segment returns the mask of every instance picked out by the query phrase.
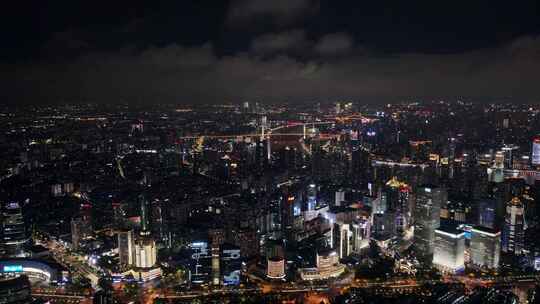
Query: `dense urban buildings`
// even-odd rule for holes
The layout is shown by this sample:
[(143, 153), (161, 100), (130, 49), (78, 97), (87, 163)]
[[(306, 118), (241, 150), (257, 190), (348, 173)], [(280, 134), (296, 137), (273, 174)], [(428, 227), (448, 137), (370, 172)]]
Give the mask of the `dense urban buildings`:
[[(481, 105), (445, 102), (366, 106), (340, 102), (339, 115), (333, 103), (312, 110), (309, 105), (286, 108), (247, 102), (239, 106), (234, 104), (185, 107), (122, 108), (123, 114), (95, 105), (45, 108), (35, 112), (21, 112), (16, 124), (11, 116), (1, 116), (5, 132), (3, 172), (1, 179), (1, 270), (3, 280), (29, 277), (31, 286), (47, 286), (49, 290), (67, 290), (82, 300), (95, 293), (96, 301), (122, 301), (153, 292), (157, 298), (184, 297), (191, 299), (207, 297), (204, 290), (213, 289), (225, 295), (238, 289), (257, 298), (263, 290), (290, 291), (290, 295), (308, 294), (309, 288), (355, 290), (349, 297), (374, 292), (402, 292), (398, 282), (405, 276), (420, 293), (426, 281), (451, 288), (441, 296), (452, 298), (455, 292), (471, 299), (459, 285), (498, 289), (498, 282), (521, 281), (528, 291), (540, 268), (540, 241), (535, 237), (540, 230), (539, 186), (540, 174), (533, 163), (535, 133), (522, 135), (521, 123), (540, 127), (529, 104), (512, 119), (500, 104)], [(482, 129), (482, 137), (454, 121), (457, 112), (462, 120), (480, 119), (493, 126), (508, 120), (508, 128)], [(23, 296), (26, 284), (4, 283)], [(516, 133), (508, 133), (511, 124), (515, 124)]]

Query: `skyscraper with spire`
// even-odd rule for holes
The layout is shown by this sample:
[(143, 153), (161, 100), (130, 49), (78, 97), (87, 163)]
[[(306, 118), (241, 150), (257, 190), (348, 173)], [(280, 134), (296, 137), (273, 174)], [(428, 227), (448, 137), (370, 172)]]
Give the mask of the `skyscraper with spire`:
[(150, 218), (151, 206), (145, 194), (140, 194), (138, 197), (138, 202), (140, 210), (140, 214), (141, 228), (139, 234), (132, 247), (134, 252), (133, 257), (130, 261), (134, 263), (132, 268), (129, 272), (136, 278), (142, 281), (147, 281), (161, 276), (161, 270), (157, 264), (157, 250), (155, 241), (151, 234), (151, 227)]

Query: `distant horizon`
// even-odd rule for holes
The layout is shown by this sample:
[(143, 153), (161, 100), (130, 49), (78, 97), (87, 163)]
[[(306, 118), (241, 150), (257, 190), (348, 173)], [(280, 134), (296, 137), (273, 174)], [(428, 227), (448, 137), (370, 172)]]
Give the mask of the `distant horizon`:
[(40, 3), (30, 7), (22, 7), (5, 18), (10, 30), (4, 37), (4, 46), (0, 51), (0, 81), (3, 85), (0, 98), (3, 103), (55, 103), (80, 99), (106, 103), (117, 103), (120, 99), (130, 103), (218, 103), (224, 101), (260, 100), (267, 102), (351, 99), (377, 103), (394, 102), (403, 98), (429, 96), (467, 96), (474, 100), (511, 98), (513, 103), (540, 101), (538, 82), (540, 39), (540, 4), (536, 1), (524, 1), (515, 6), (494, 2), (488, 6), (477, 3), (456, 4), (402, 3), (348, 3), (323, 0), (231, 0), (218, 3), (202, 0), (166, 3), (125, 3), (118, 1), (103, 10), (99, 6), (82, 3)]

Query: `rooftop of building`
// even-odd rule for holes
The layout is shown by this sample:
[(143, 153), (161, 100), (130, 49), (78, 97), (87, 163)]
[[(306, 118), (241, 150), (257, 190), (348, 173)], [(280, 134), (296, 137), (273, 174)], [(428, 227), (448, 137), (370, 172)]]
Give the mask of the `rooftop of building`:
[(464, 231), (458, 227), (461, 223), (451, 220), (441, 220), (439, 228), (435, 229), (437, 230), (447, 234), (458, 235), (464, 233)]

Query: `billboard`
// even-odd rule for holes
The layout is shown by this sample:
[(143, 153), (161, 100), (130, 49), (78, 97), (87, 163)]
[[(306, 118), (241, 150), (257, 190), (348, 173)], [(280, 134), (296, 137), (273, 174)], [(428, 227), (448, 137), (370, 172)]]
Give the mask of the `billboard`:
[(23, 268), (22, 265), (4, 265), (3, 268), (3, 272), (23, 272)]

